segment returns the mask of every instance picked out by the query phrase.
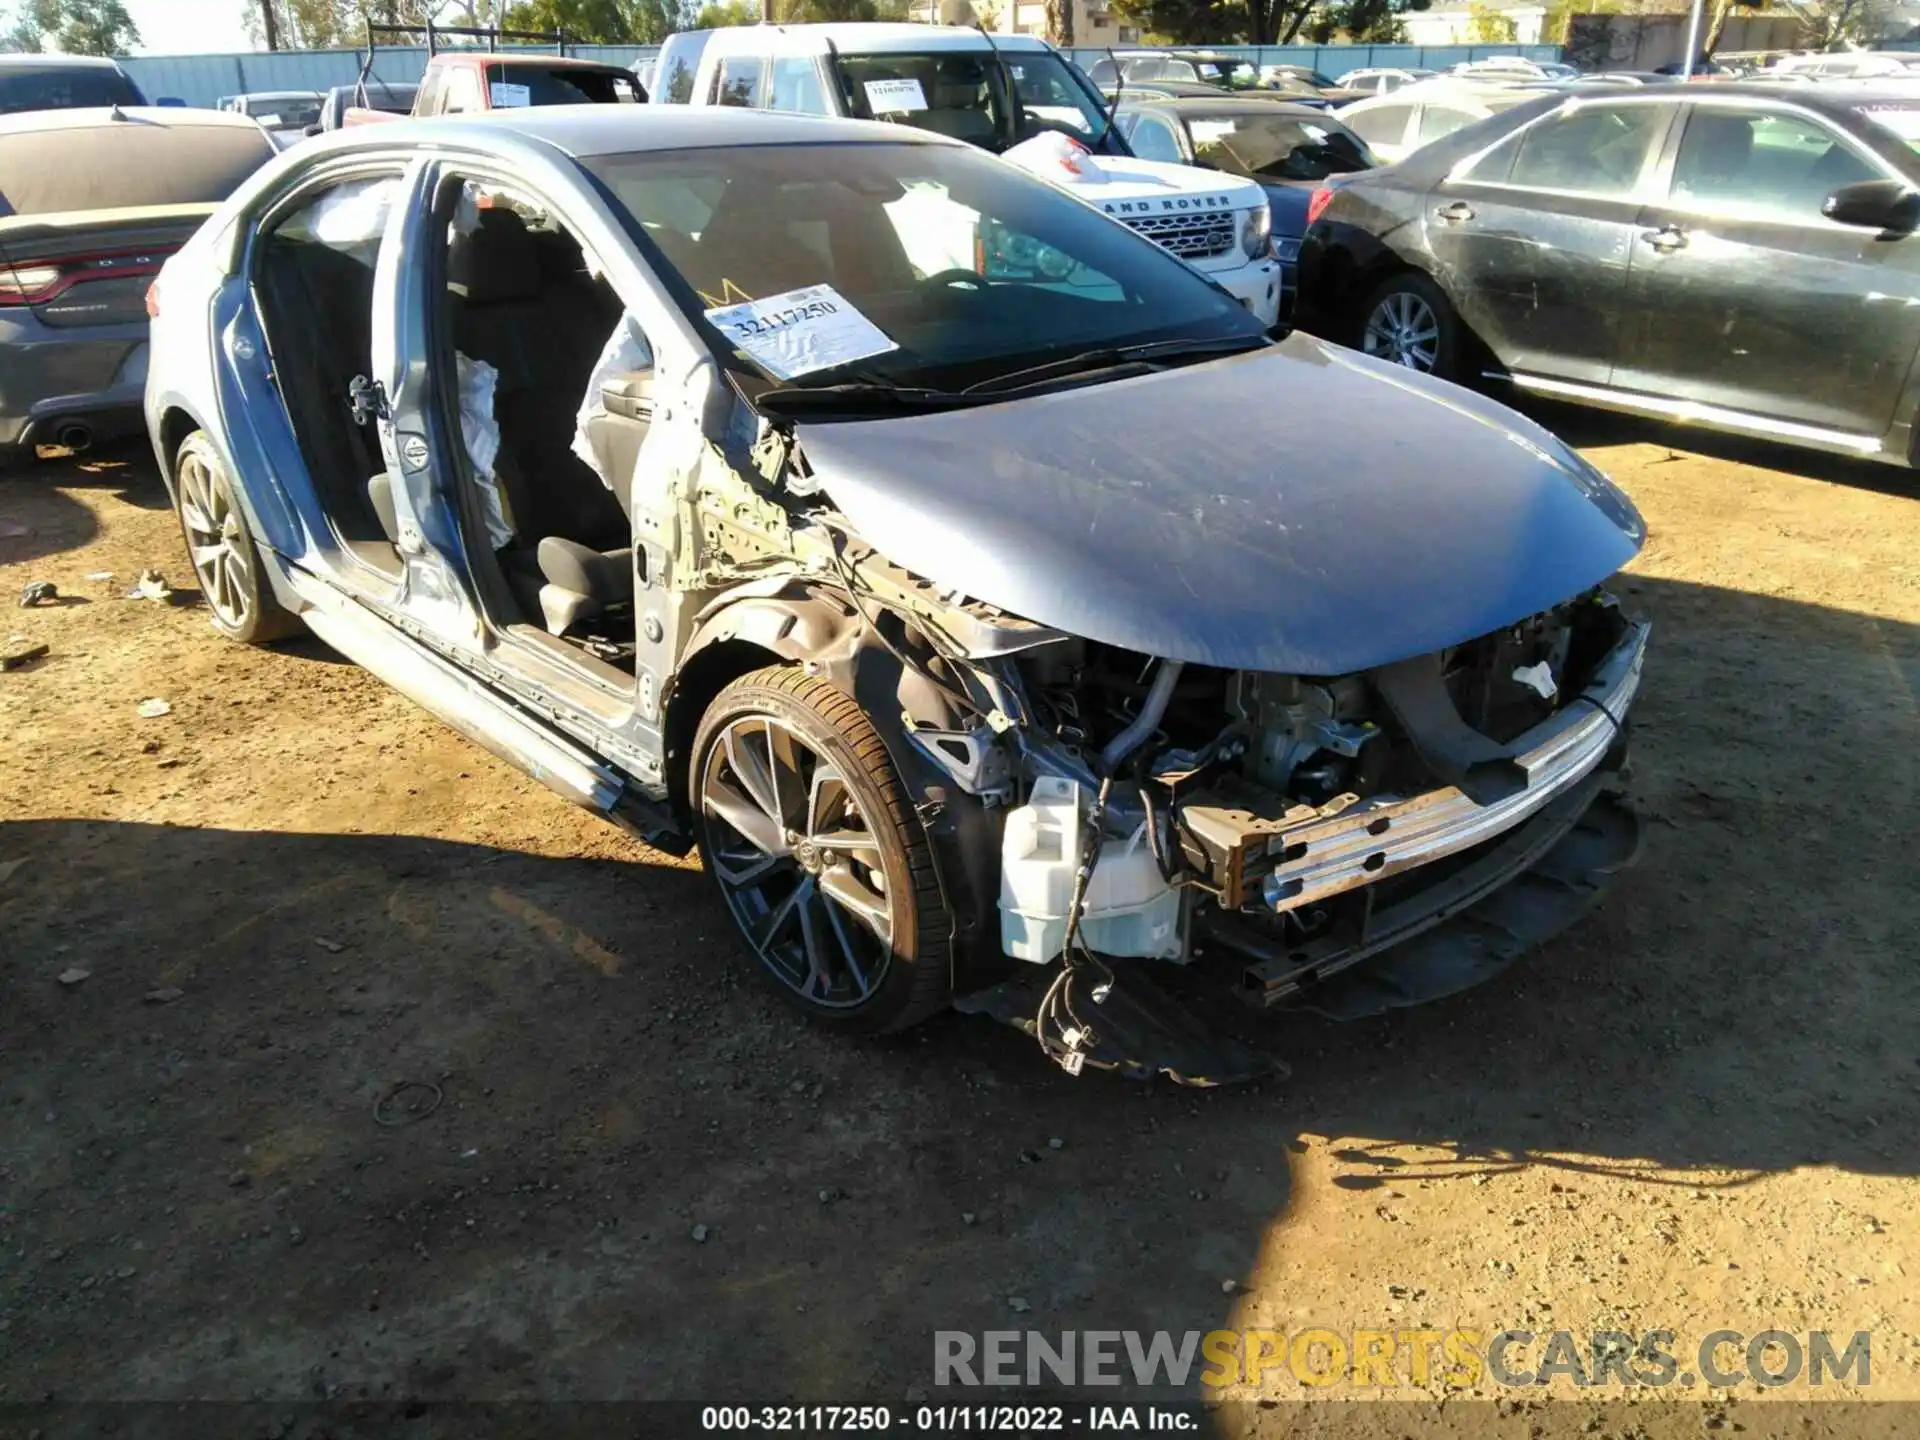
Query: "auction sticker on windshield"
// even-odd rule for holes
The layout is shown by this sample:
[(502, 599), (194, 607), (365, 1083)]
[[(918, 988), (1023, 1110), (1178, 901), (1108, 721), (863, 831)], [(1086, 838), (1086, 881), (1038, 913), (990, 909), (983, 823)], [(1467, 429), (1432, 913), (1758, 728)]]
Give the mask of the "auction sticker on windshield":
[(824, 370), (898, 349), (897, 344), (828, 285), (817, 285), (749, 302), (705, 310), (705, 317), (738, 348), (779, 380)]
[(870, 109), (873, 115), (925, 111), (928, 107), (920, 81), (916, 78), (904, 78), (866, 81), (864, 87)]
[(489, 84), (491, 105), (495, 108), (514, 108), (529, 107), (531, 103), (531, 86), (524, 84), (496, 81)]

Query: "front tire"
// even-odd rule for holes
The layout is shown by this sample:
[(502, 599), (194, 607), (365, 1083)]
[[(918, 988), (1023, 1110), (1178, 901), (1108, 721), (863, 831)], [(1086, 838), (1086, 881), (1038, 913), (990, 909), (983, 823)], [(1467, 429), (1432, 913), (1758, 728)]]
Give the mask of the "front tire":
[(1442, 290), (1427, 276), (1409, 270), (1390, 277), (1375, 288), (1359, 308), (1355, 347), (1374, 357), (1447, 380), (1457, 379), (1461, 324)]
[(188, 435), (176, 453), (174, 472), (175, 505), (193, 567), (217, 631), (242, 643), (263, 644), (295, 634), (304, 628), (297, 617), (280, 605), (264, 575), (261, 558), (239, 504), (235, 485), (225, 462), (203, 430)]
[(931, 848), (879, 736), (857, 702), (833, 686), (794, 667), (772, 667), (744, 676), (723, 689), (703, 717), (694, 745), (690, 789), (704, 862), (742, 934), (778, 993), (817, 1021), (861, 1034), (903, 1030), (946, 1006), (951, 994), (951, 916), (937, 882)]

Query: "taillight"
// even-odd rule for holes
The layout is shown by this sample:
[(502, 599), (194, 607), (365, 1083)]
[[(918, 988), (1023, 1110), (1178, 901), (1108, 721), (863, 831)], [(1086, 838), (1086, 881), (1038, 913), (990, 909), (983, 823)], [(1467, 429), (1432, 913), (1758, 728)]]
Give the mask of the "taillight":
[(1321, 218), (1334, 196), (1333, 188), (1321, 186), (1312, 191), (1306, 213), (1307, 226), (1311, 226)]
[(21, 305), (37, 303), (58, 293), (64, 286), (63, 272), (58, 265), (37, 265), (18, 265), (0, 270), (0, 305)]
[(158, 279), (147, 286), (144, 297), (145, 310), (149, 318), (157, 318), (160, 313), (160, 296)]
[(0, 306), (37, 305), (52, 300), (75, 285), (92, 281), (131, 278), (154, 274), (175, 247), (145, 251), (100, 253), (53, 260), (16, 262), (9, 268), (0, 268)]

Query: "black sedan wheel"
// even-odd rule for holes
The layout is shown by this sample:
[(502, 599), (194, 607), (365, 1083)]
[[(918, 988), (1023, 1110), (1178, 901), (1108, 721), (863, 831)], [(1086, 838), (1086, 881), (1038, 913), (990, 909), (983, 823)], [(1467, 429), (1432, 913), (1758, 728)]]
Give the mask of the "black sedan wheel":
[(176, 507), (195, 573), (217, 630), (241, 642), (261, 644), (296, 633), (302, 628), (299, 620), (278, 603), (261, 569), (261, 561), (225, 463), (204, 432), (196, 431), (183, 442), (176, 456), (174, 482)]
[(857, 703), (836, 688), (795, 668), (774, 668), (747, 675), (721, 692), (702, 721), (694, 749), (692, 799), (697, 809), (703, 858), (752, 951), (783, 996), (817, 1019), (862, 1032), (900, 1029), (942, 1008), (949, 996), (948, 913), (942, 900), (925, 834), (908, 805), (883, 744)]
[(1416, 371), (1454, 379), (1458, 324), (1450, 303), (1436, 285), (1422, 274), (1404, 273), (1391, 277), (1373, 292), (1361, 309), (1359, 348), (1367, 354)]

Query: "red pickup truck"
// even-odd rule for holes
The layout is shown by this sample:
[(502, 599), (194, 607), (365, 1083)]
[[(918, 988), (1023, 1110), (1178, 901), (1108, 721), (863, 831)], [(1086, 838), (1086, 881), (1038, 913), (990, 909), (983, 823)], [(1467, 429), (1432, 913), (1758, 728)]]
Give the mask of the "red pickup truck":
[[(544, 105), (592, 103), (645, 103), (647, 96), (633, 72), (613, 64), (541, 53), (504, 53), (478, 49), (440, 52), (431, 56), (411, 110), (411, 118), (479, 112), (494, 109)], [(369, 108), (349, 107), (342, 119), (343, 125), (378, 123), (405, 117)]]

